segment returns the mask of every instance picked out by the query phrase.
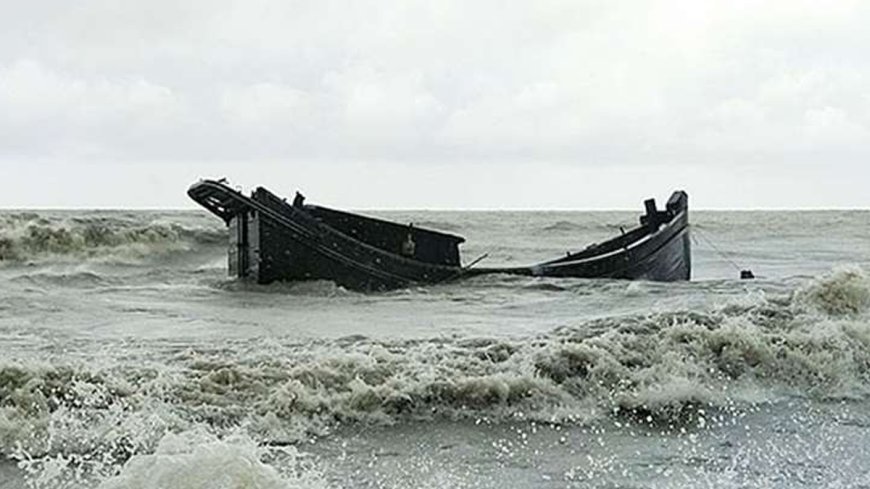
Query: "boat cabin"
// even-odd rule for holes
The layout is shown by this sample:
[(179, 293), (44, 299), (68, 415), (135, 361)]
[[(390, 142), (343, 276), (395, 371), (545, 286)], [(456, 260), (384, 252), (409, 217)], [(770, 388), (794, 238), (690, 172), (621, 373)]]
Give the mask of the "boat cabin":
[[(419, 262), (457, 267), (461, 266), (459, 244), (465, 241), (462, 237), (417, 227), (412, 224), (406, 225), (319, 206), (304, 204), (304, 197), (298, 194), (292, 204), (261, 187), (252, 192), (251, 199), (292, 219), (301, 219), (304, 215), (363, 244)], [(290, 269), (303, 270), (298, 264), (302, 257), (287, 255), (279, 244), (287, 241), (273, 235), (286, 233), (286, 229), (275, 227), (272, 219), (262, 220), (256, 211), (246, 210), (234, 214), (228, 219), (229, 235), (229, 270), (231, 275), (240, 277), (253, 276), (262, 281), (272, 274), (270, 269), (281, 270)], [(296, 262), (293, 268), (284, 260)]]

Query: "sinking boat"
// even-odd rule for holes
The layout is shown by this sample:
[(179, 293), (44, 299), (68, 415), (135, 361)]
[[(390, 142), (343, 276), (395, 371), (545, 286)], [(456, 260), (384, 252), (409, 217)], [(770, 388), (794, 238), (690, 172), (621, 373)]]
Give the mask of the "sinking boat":
[(188, 196), (227, 223), (229, 231), (228, 269), (230, 275), (264, 284), (275, 281), (328, 280), (353, 290), (385, 290), (424, 284), (435, 284), (478, 275), (496, 273), (552, 277), (638, 279), (656, 281), (689, 280), (691, 273), (691, 250), (688, 220), (688, 195), (682, 191), (674, 191), (663, 210), (658, 210), (654, 199), (645, 200), (645, 214), (641, 216), (639, 225), (605, 242), (588, 246), (581, 251), (535, 265), (516, 267), (475, 267), (476, 261), (463, 267), (458, 246), (466, 240), (459, 236), (305, 203), (305, 199), (299, 192), (290, 203), (260, 186), (248, 196), (230, 186), (223, 180), (202, 180), (189, 187)]

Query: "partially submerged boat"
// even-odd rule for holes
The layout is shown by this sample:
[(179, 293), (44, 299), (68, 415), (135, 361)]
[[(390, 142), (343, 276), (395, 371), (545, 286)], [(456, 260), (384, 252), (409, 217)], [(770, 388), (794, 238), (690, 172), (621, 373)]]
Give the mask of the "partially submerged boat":
[(260, 186), (248, 196), (230, 187), (224, 180), (201, 180), (190, 187), (188, 194), (192, 199), (223, 220), (229, 228), (228, 266), (230, 275), (264, 284), (279, 280), (286, 281), (324, 279), (354, 290), (385, 290), (423, 284), (436, 284), (476, 275), (497, 273), (552, 277), (639, 279), (657, 281), (689, 280), (691, 273), (691, 250), (688, 221), (688, 195), (682, 191), (673, 192), (663, 211), (657, 209), (654, 199), (648, 199), (639, 225), (605, 242), (588, 246), (581, 251), (531, 266), (486, 268), (461, 265), (459, 246), (465, 239), (459, 236), (309, 204), (298, 191), (291, 204)]

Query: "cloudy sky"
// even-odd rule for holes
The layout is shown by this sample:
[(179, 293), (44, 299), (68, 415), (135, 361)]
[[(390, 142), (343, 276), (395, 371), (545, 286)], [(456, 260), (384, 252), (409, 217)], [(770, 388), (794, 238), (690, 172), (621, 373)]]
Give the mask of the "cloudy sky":
[(684, 188), (701, 208), (765, 208), (870, 207), (870, 2), (862, 0), (623, 0), (510, 1), (470, 0), (237, 0), (33, 0), (4, 3), (0, 24), (0, 207), (190, 207), (183, 191), (197, 178), (225, 176), (244, 187), (261, 184), (283, 194), (300, 187), (312, 201), (355, 208), (637, 208), (646, 196), (666, 198), (672, 189)]

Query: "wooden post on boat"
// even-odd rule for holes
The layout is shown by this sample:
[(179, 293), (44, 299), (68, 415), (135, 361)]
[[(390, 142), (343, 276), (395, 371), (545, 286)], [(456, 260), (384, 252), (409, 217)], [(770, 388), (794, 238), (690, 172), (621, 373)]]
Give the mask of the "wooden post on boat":
[(644, 217), (644, 224), (654, 229), (658, 229), (660, 222), (657, 208), (656, 203), (654, 198), (644, 200), (645, 209), (646, 213)]

